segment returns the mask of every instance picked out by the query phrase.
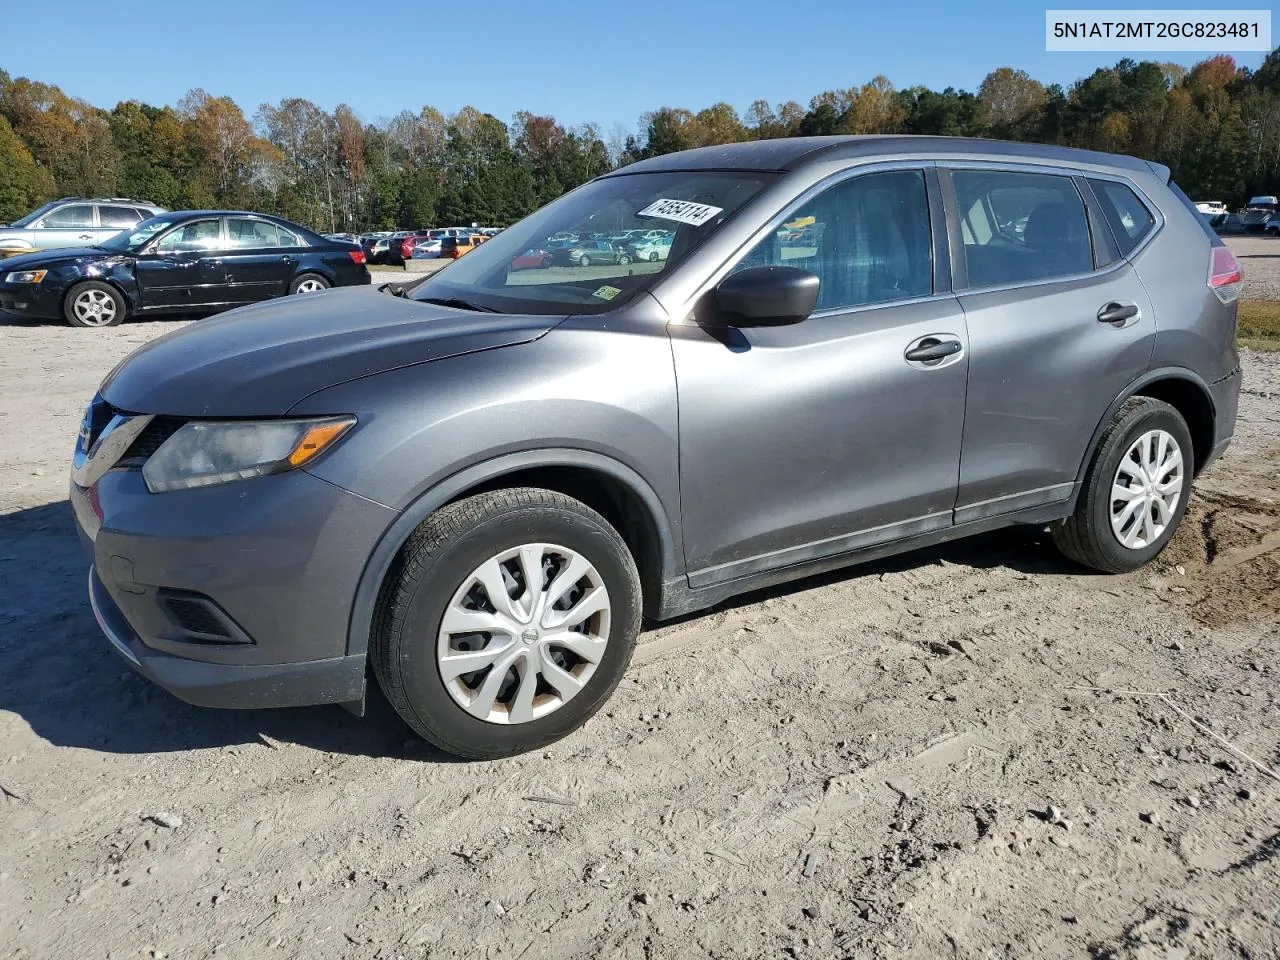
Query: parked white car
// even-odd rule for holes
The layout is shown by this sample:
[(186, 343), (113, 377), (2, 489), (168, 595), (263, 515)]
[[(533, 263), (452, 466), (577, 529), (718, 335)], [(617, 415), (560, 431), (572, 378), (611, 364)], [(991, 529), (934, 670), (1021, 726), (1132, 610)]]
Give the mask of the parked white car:
[(440, 257), (442, 246), (442, 237), (431, 237), (417, 242), (413, 249), (411, 259), (433, 259)]
[(652, 262), (665, 261), (670, 253), (672, 242), (670, 235), (663, 235), (657, 238), (638, 240), (630, 245), (632, 251), (633, 259), (638, 262)]

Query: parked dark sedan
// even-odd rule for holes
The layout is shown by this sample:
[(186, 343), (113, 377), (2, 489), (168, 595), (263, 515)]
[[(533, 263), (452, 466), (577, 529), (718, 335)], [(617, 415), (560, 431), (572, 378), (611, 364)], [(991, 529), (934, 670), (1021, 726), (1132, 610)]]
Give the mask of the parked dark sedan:
[(93, 247), (61, 249), (0, 260), (0, 310), (31, 318), (64, 319), (74, 327), (114, 326), (130, 316), (186, 312), (212, 312), (288, 294), (309, 293), (332, 287), (370, 283), (364, 252), (345, 242), (328, 240), (296, 224), (263, 214), (228, 211), (188, 211), (162, 214)]

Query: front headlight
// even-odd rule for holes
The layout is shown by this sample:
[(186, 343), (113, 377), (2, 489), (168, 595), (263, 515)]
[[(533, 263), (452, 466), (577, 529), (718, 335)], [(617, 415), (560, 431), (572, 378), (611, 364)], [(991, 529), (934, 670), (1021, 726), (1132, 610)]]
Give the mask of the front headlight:
[(16, 271), (7, 273), (5, 277), (5, 283), (20, 283), (39, 284), (44, 278), (48, 271), (44, 269), (39, 270), (23, 271)]
[(144, 464), (143, 475), (148, 489), (155, 493), (215, 484), (287, 471), (301, 466), (335, 443), (356, 421), (353, 416), (306, 419), (255, 421), (192, 421), (174, 432)]

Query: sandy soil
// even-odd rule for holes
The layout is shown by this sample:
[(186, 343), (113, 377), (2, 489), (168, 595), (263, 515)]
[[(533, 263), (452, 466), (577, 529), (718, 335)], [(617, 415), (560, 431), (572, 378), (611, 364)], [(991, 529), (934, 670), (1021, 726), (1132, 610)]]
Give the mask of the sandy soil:
[(749, 597), (706, 616), (647, 630), (617, 696), (587, 728), (547, 752), (489, 764), (453, 763), (421, 746), (380, 700), (363, 721), (334, 708), (235, 714), (189, 708), (131, 673), (100, 636), (84, 598), (85, 569), (64, 497), (67, 462), (82, 406), (103, 374), (132, 348), (174, 325), (152, 321), (96, 332), (49, 326), (0, 325), (0, 951), (18, 958), (804, 957), (1095, 958), (1275, 957), (1280, 954), (1280, 784), (1243, 756), (1280, 768), (1280, 355), (1247, 354), (1237, 443), (1199, 482), (1192, 515), (1172, 548), (1148, 569), (1122, 577), (1095, 576), (1061, 561), (1038, 530), (1010, 531)]

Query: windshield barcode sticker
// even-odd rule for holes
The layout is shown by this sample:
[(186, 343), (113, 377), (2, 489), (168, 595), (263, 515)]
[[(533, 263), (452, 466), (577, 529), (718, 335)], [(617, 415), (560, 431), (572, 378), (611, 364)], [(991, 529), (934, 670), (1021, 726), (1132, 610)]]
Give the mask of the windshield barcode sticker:
[(723, 211), (723, 208), (687, 201), (664, 199), (659, 199), (637, 213), (637, 217), (651, 217), (675, 221), (697, 227), (702, 225)]

